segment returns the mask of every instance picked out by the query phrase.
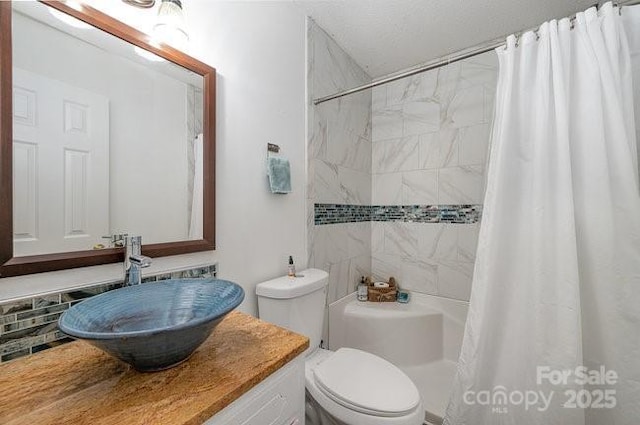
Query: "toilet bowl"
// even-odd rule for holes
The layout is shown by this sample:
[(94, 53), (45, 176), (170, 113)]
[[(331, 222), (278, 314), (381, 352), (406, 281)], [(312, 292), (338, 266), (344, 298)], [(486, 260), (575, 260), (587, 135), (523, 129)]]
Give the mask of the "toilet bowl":
[(346, 348), (342, 348), (335, 352), (319, 349), (308, 356), (305, 362), (305, 384), (307, 392), (307, 424), (314, 425), (410, 425), (422, 424), (424, 419), (424, 410), (418, 390), (406, 375), (395, 366), (381, 358), (363, 351)]
[(310, 337), (310, 347), (305, 353), (306, 418), (309, 425), (418, 425), (424, 422), (424, 410), (420, 395), (414, 383), (397, 367), (380, 357), (364, 351), (348, 348), (342, 348), (334, 352), (319, 348), (323, 324), (328, 274), (321, 270), (309, 269), (301, 272), (294, 278), (282, 277), (258, 284), (256, 290), (260, 318)]

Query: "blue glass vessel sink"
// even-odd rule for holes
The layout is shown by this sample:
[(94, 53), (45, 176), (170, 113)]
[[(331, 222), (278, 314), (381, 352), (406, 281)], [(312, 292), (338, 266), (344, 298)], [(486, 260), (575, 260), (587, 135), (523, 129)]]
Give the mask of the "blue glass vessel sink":
[(244, 298), (244, 290), (238, 285), (229, 281), (214, 279), (175, 279), (121, 288), (92, 297), (73, 306), (59, 318), (59, 328), (66, 334), (86, 341), (141, 371), (157, 371), (172, 367), (187, 359), (207, 338), (224, 316), (238, 306)]

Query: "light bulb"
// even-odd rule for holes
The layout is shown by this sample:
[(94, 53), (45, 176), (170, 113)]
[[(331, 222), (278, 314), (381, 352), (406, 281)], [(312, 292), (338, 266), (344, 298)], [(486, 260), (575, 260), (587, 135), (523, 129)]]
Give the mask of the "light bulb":
[(162, 0), (158, 13), (157, 19), (153, 29), (153, 34), (156, 39), (179, 49), (184, 50), (187, 46), (189, 39), (183, 12), (182, 5), (180, 0)]

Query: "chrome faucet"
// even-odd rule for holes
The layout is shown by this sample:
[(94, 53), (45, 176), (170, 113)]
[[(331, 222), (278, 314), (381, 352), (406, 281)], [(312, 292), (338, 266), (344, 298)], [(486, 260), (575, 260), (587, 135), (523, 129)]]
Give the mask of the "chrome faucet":
[(150, 266), (152, 261), (149, 257), (141, 255), (142, 236), (127, 236), (125, 242), (124, 274), (124, 286), (129, 286), (141, 284), (141, 269)]

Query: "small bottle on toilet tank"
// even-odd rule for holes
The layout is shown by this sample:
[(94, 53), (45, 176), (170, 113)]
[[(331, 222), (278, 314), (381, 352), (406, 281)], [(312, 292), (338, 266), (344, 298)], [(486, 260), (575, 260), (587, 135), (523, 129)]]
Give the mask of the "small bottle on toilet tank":
[(296, 272), (294, 262), (292, 256), (289, 256), (288, 269), (288, 276), (291, 278), (295, 278), (296, 276)]
[(363, 275), (360, 282), (357, 287), (357, 297), (358, 301), (367, 301), (368, 295), (368, 287), (364, 277)]

